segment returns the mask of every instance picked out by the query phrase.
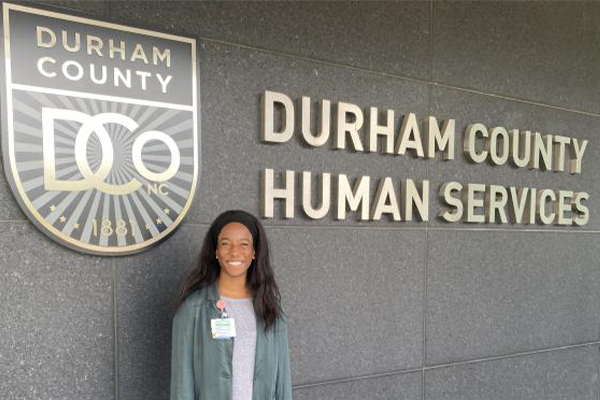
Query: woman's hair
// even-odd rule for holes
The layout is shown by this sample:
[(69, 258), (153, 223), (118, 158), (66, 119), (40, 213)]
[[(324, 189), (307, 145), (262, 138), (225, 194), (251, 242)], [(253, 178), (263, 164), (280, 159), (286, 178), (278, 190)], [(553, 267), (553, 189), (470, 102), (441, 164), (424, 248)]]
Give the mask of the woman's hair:
[(238, 210), (231, 210), (223, 213), (214, 220), (204, 239), (196, 265), (185, 279), (181, 287), (176, 305), (176, 310), (190, 294), (199, 289), (214, 284), (220, 273), (220, 265), (215, 256), (217, 248), (218, 236), (222, 228), (229, 223), (236, 222), (244, 224), (252, 234), (255, 256), (248, 270), (246, 281), (248, 288), (252, 295), (254, 308), (257, 316), (267, 330), (274, 325), (281, 315), (280, 302), (281, 296), (275, 280), (270, 261), (270, 254), (267, 236), (265, 231), (259, 220), (251, 214)]

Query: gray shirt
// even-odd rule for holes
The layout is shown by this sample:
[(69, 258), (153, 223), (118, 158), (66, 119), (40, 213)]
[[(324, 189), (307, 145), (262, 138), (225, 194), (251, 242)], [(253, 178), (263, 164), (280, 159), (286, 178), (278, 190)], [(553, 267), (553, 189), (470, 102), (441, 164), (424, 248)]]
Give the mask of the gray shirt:
[(252, 400), (255, 356), (256, 342), (256, 319), (252, 302), (252, 299), (234, 299), (222, 297), (226, 304), (226, 309), (230, 317), (235, 318), (236, 336), (234, 340), (232, 366), (232, 400)]

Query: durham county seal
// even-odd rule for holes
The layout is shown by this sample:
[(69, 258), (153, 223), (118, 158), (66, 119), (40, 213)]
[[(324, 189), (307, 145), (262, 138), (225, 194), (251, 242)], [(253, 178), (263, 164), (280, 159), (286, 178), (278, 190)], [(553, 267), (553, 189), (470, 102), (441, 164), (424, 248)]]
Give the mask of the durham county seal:
[(111, 23), (55, 11), (3, 2), (2, 143), (4, 171), (13, 193), (25, 214), (49, 237), (75, 250), (100, 255), (123, 255), (141, 251), (169, 236), (181, 222), (191, 205), (198, 179), (199, 130), (197, 120), (198, 105), (195, 39)]

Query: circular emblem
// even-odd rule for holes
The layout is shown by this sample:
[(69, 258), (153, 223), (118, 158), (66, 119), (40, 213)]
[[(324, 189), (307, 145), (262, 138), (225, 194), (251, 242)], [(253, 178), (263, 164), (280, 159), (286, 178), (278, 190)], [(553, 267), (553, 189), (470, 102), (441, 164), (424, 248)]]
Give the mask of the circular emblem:
[[(82, 45), (84, 32), (93, 26), (94, 42), (97, 50), (102, 43), (115, 47), (115, 36), (128, 31), (127, 27), (68, 16), (11, 4), (4, 4), (11, 12), (5, 13), (4, 36), (6, 64), (5, 77), (6, 111), (2, 138), (5, 171), (15, 195), (25, 213), (50, 237), (74, 249), (93, 254), (117, 255), (138, 252), (168, 236), (179, 224), (191, 205), (197, 183), (198, 153), (195, 58), (195, 41), (137, 29), (135, 37), (130, 33), (118, 42), (125, 57), (112, 57), (109, 52), (91, 52)], [(17, 71), (21, 56), (28, 60), (32, 79), (28, 80), (24, 71)], [(80, 43), (79, 57), (68, 61), (60, 60), (72, 57), (74, 43)], [(132, 77), (137, 70), (140, 79), (137, 91)], [(91, 65), (89, 78), (78, 72), (88, 70)], [(61, 32), (67, 42), (60, 45)], [(102, 59), (88, 57), (102, 54)], [(146, 54), (159, 54), (154, 59)]]

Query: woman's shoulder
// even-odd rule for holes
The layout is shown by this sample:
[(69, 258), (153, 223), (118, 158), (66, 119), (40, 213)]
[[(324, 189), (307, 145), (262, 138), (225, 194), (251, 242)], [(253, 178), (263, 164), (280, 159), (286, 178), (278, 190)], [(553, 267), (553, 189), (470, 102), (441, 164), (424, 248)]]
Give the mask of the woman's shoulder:
[(207, 302), (207, 295), (210, 288), (208, 287), (202, 287), (189, 294), (181, 304), (178, 311), (180, 310), (184, 311), (192, 312), (201, 307)]
[(187, 297), (182, 304), (182, 306), (191, 307), (195, 307), (199, 306), (204, 302), (205, 298), (205, 297), (202, 292), (206, 289), (202, 288), (196, 290), (189, 295)]

